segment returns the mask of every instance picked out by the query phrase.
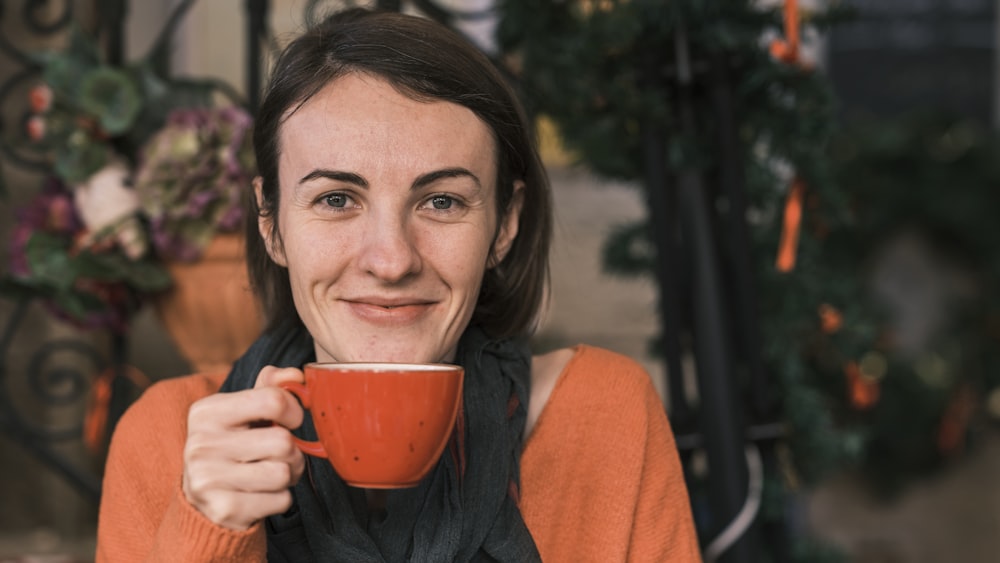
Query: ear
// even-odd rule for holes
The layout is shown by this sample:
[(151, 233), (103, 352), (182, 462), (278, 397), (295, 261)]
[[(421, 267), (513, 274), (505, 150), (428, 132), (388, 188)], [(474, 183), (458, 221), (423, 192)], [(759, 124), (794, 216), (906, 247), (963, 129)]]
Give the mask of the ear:
[(518, 179), (514, 184), (512, 197), (507, 212), (501, 219), (496, 239), (494, 243), (489, 263), (490, 268), (495, 267), (503, 261), (513, 244), (518, 233), (520, 214), (523, 207), (525, 183)]
[(256, 198), (258, 213), (257, 220), (259, 233), (264, 242), (266, 250), (272, 261), (283, 267), (287, 267), (287, 261), (280, 240), (280, 236), (274, 231), (274, 217), (269, 214), (264, 214), (259, 211), (263, 208), (263, 182), (261, 176), (256, 176), (253, 181), (254, 191), (254, 197)]

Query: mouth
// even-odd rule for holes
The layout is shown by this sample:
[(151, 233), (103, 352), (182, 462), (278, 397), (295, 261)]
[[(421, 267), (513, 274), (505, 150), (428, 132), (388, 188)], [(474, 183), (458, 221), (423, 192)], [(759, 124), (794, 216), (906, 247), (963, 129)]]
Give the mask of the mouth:
[(396, 326), (413, 323), (424, 315), (434, 306), (436, 302), (418, 299), (392, 300), (374, 298), (344, 299), (354, 315), (363, 320), (372, 324)]
[(417, 306), (427, 306), (433, 304), (434, 301), (416, 298), (399, 299), (371, 298), (346, 298), (342, 300), (348, 303), (376, 307), (390, 310), (399, 308)]

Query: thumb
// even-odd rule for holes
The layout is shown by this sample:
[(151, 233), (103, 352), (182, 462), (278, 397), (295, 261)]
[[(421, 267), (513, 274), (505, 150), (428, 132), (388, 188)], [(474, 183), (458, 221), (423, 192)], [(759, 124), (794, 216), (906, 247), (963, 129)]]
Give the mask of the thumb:
[(304, 375), (301, 369), (292, 367), (282, 368), (268, 365), (262, 368), (258, 375), (257, 379), (254, 386), (255, 389), (263, 387), (276, 387), (280, 382), (291, 381), (304, 383)]
[(270, 414), (266, 421), (262, 421), (260, 425), (268, 425), (274, 423), (290, 429), (296, 428), (302, 424), (304, 414), (304, 410), (298, 399), (290, 392), (277, 388), (282, 382), (293, 382), (304, 383), (304, 373), (298, 368), (280, 368), (273, 366), (265, 366), (259, 373), (254, 388), (255, 393), (259, 391), (272, 398), (269, 402), (271, 403)]

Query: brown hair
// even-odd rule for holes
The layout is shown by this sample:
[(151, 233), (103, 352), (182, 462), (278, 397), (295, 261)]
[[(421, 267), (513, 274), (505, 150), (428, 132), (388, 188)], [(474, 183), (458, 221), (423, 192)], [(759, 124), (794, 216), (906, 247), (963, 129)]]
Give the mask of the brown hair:
[(254, 148), (262, 184), (262, 205), (250, 197), (247, 227), (247, 257), (251, 284), (266, 308), (271, 328), (291, 317), (301, 323), (293, 302), (287, 270), (270, 260), (254, 217), (270, 217), (273, 237), (280, 244), (277, 221), (279, 200), (278, 171), (280, 130), (285, 118), (330, 82), (350, 72), (362, 72), (383, 78), (405, 95), (418, 99), (448, 101), (468, 108), (487, 124), (495, 138), (497, 154), (497, 197), (498, 223), (511, 203), (516, 180), (525, 184), (518, 234), (504, 260), (486, 271), (472, 320), (494, 337), (507, 337), (532, 331), (547, 287), (552, 206), (549, 184), (524, 112), (515, 95), (491, 61), (462, 36), (431, 20), (392, 12), (371, 11), (358, 8), (336, 13), (288, 44), (276, 63), (255, 122)]

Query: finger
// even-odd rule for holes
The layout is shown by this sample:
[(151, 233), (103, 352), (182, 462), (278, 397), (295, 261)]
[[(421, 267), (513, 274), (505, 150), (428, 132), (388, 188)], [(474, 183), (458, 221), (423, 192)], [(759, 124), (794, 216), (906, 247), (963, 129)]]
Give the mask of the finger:
[(195, 431), (248, 428), (252, 423), (262, 420), (272, 421), (286, 428), (296, 428), (302, 423), (303, 413), (301, 405), (291, 394), (275, 387), (260, 387), (262, 388), (229, 393), (218, 393), (196, 401), (189, 409), (188, 418), (189, 435)]
[(291, 464), (298, 464), (302, 454), (295, 445), (290, 432), (281, 425), (261, 428), (250, 428), (243, 430), (200, 431), (190, 433), (185, 444), (184, 457), (187, 463), (203, 460), (224, 460), (234, 463), (247, 463), (263, 460), (278, 461)]
[(277, 386), (280, 382), (289, 381), (304, 383), (304, 373), (299, 369), (290, 367), (286, 368), (281, 368), (273, 366), (266, 366), (261, 369), (258, 375), (254, 388), (264, 387), (268, 386), (272, 387)]
[[(281, 368), (269, 365), (262, 368), (258, 375), (254, 389), (276, 387), (283, 382), (293, 382), (304, 383), (305, 379), (302, 370), (293, 367)], [(297, 408), (292, 419), (267, 419), (290, 429), (296, 428), (302, 424), (302, 411), (301, 402), (288, 392), (283, 395), (292, 399)]]
[(295, 485), (295, 476), (293, 468), (287, 463), (276, 461), (260, 461), (249, 463), (233, 463), (215, 460), (208, 460), (189, 464), (184, 475), (185, 488), (195, 496), (209, 496), (211, 492), (222, 491), (253, 493), (262, 493), (279, 492)]
[(296, 446), (292, 459), (289, 463), (290, 469), (291, 467), (292, 481), (293, 485), (298, 483), (304, 473), (306, 460), (305, 459), (305, 455)]
[(187, 496), (189, 502), (210, 520), (221, 526), (233, 529), (240, 530), (248, 528), (256, 522), (268, 516), (284, 513), (291, 507), (292, 497), (288, 488), (280, 491), (253, 493), (217, 490), (205, 496)]

